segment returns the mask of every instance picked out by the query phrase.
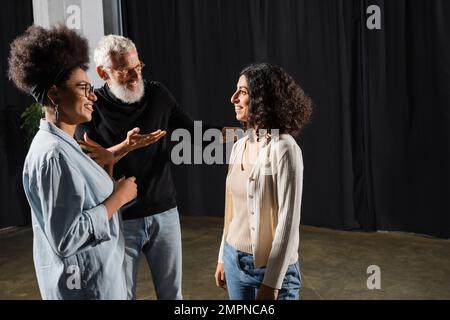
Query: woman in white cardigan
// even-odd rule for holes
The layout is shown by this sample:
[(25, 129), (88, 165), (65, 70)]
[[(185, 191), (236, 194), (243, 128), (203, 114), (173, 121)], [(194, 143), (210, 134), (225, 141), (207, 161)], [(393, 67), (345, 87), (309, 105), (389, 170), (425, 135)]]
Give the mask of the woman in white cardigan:
[(298, 259), (300, 214), (303, 176), (303, 163), (301, 150), (292, 136), (298, 133), (308, 121), (312, 110), (312, 101), (287, 73), (278, 66), (264, 63), (249, 65), (241, 72), (236, 91), (230, 99), (235, 108), (236, 118), (244, 124), (248, 134), (236, 142), (232, 150), (226, 184), (225, 220), (217, 267), (215, 274), (216, 286), (227, 289), (231, 300), (277, 299), (299, 299), (301, 280)]

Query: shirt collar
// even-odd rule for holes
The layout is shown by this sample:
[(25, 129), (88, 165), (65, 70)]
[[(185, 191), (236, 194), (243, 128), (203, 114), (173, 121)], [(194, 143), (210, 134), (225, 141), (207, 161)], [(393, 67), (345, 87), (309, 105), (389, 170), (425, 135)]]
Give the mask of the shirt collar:
[(40, 122), (40, 130), (43, 130), (48, 132), (57, 136), (61, 139), (65, 141), (77, 149), (77, 150), (82, 151), (81, 148), (75, 140), (75, 139), (52, 123), (45, 120), (46, 119), (41, 119)]

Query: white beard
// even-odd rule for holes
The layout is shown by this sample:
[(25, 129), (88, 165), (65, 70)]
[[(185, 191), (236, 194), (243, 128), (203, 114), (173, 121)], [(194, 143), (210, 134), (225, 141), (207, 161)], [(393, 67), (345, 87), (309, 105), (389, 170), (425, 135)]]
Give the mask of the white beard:
[(125, 85), (121, 85), (116, 83), (112, 83), (109, 87), (111, 91), (117, 98), (126, 103), (131, 104), (137, 102), (141, 100), (144, 94), (144, 83), (142, 79), (139, 79), (137, 87), (135, 91), (128, 90)]

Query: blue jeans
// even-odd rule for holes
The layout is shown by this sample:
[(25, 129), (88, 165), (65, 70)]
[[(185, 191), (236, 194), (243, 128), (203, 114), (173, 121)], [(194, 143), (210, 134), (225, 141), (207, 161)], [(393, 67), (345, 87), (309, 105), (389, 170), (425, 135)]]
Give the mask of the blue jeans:
[[(235, 249), (226, 242), (224, 245), (224, 260), (225, 278), (229, 296), (231, 300), (255, 300), (258, 289), (262, 283), (266, 267), (259, 268), (255, 268), (252, 254), (239, 251)], [(301, 280), (301, 276), (299, 270), (299, 264), (298, 262), (289, 266), (283, 280), (282, 287), (279, 291), (278, 296), (278, 300), (298, 300), (300, 296)]]
[(142, 250), (150, 269), (156, 293), (157, 299), (170, 300), (178, 300), (182, 299), (181, 287), (182, 275), (181, 233), (180, 228), (179, 215), (176, 207), (161, 213), (143, 218), (128, 220), (123, 221), (125, 244), (125, 273), (127, 285), (127, 291), (128, 299), (136, 299), (136, 283), (140, 254)]

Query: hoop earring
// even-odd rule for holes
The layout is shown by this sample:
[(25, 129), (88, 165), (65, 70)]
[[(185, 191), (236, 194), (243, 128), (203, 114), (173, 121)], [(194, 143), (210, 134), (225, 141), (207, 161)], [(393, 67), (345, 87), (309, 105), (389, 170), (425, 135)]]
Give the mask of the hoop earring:
[(55, 109), (55, 117), (57, 121), (59, 118), (59, 114), (58, 109), (59, 105), (54, 102), (48, 95), (47, 97), (51, 102)]
[(55, 104), (55, 117), (57, 121), (59, 118), (59, 114), (58, 109), (59, 105), (57, 104)]

